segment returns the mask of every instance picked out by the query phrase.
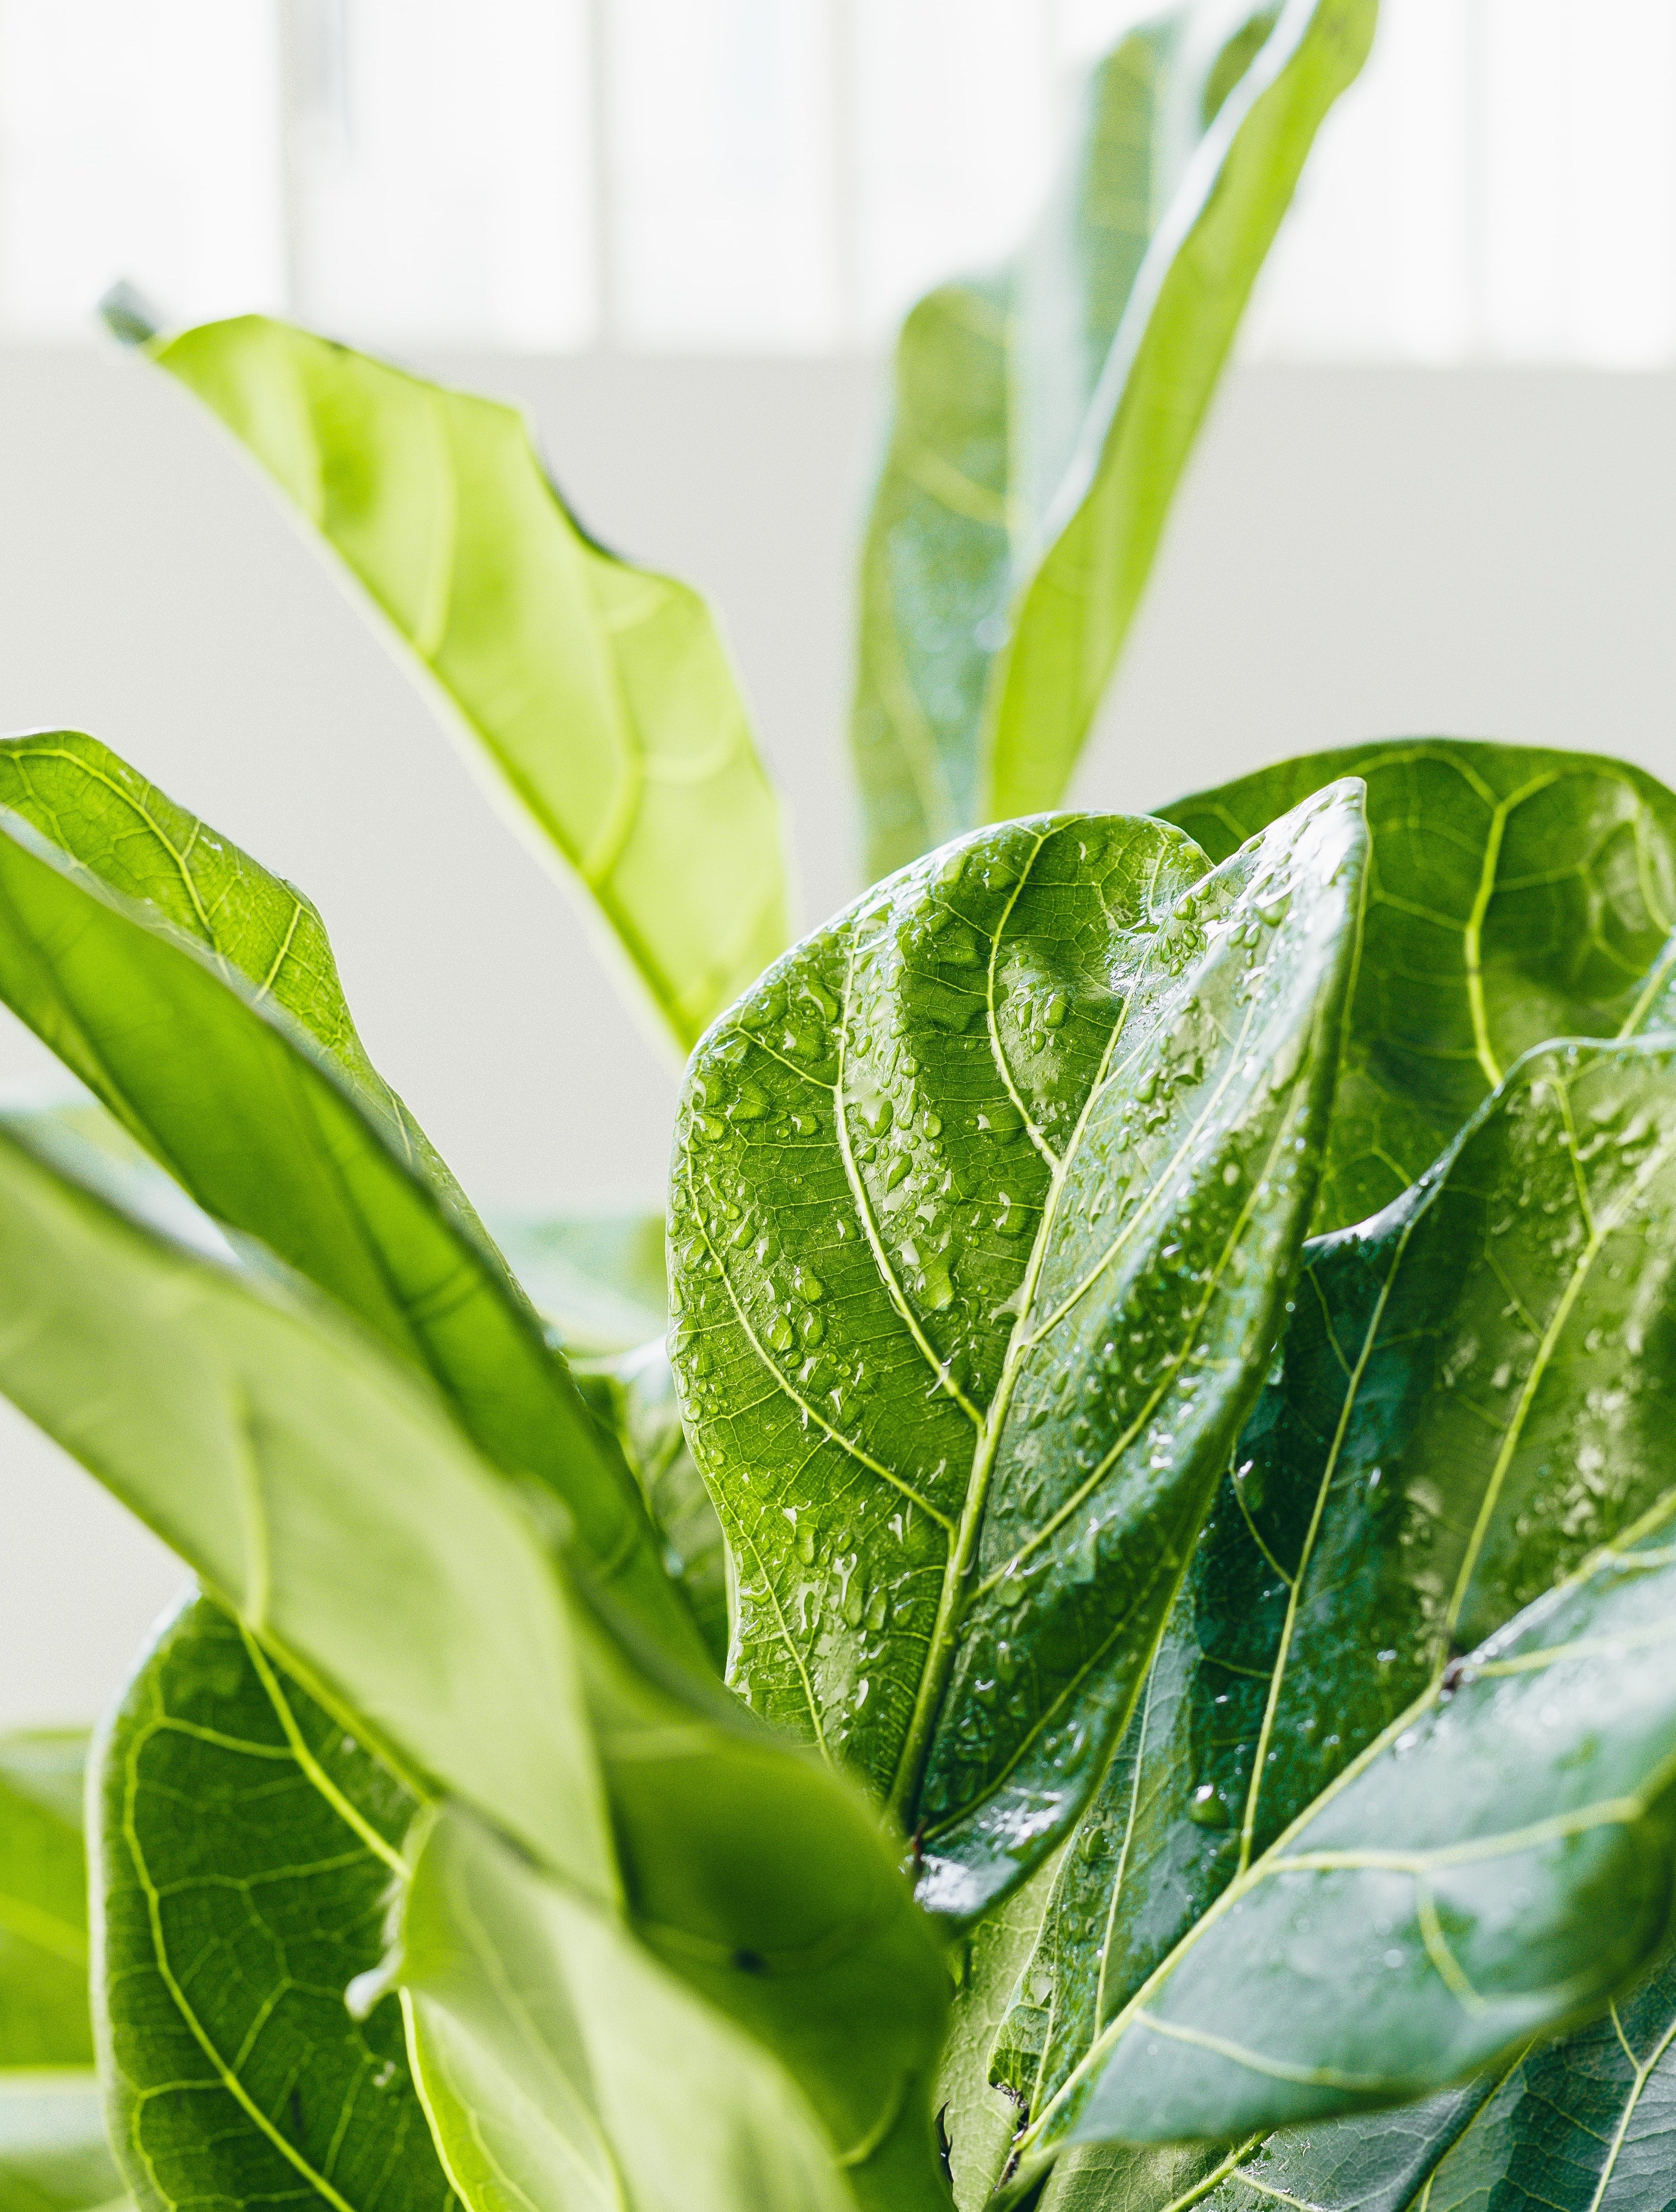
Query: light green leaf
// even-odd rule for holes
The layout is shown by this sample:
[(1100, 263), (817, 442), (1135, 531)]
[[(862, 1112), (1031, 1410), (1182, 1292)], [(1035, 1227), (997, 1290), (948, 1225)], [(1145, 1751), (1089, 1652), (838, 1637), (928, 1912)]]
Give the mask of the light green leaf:
[(1062, 798), (1143, 590), (1172, 498), (1254, 282), (1324, 115), (1359, 70), (1372, 36), (1377, 0), (1293, 0), (1281, 10), (1219, 4), (1181, 9), (1127, 34), (1090, 78), (1076, 149), (1046, 216), (1020, 254), (995, 273), (943, 286), (913, 309), (898, 343), (893, 429), (863, 551), (861, 654), (853, 734), (868, 817), (869, 872), (878, 877), (973, 823), (1054, 805)]
[(92, 2043), (88, 2001), (87, 1877), (82, 1830), (81, 1789), (88, 1741), (82, 1731), (42, 1731), (0, 1735), (0, 2069), (73, 2068), (92, 2063)]
[(1029, 2020), (1012, 2018), (993, 2053), (1033, 2106), (1023, 2174), (1064, 2141), (1240, 2136), (1436, 2090), (1600, 2008), (1640, 1973), (1670, 1935), (1676, 1828), (1676, 1622), (1668, 1434), (1676, 1394), (1676, 1340), (1667, 1317), (1676, 1224), (1676, 1046), (1552, 1046), (1524, 1060), (1435, 1173), (1373, 1222), (1314, 1243), (1280, 1370), (1246, 1427), (1131, 1726), (1066, 1858), (1014, 2011), (1040, 2015), (1032, 2072)]
[(611, 1440), (604, 1437), (492, 1245), (409, 1116), (370, 1066), (349, 1019), (320, 919), (301, 895), (179, 809), (94, 739), (56, 732), (0, 744), (0, 994), (211, 1217), (261, 1242), (328, 1292), (440, 1385), (463, 1428), (507, 1474), (556, 1494), (574, 1528), (574, 1565), (597, 1576), (654, 1632), (702, 1663), (691, 1620), (664, 1573), (640, 1496)]
[(551, 1330), (569, 1353), (580, 1358), (629, 1352), (665, 1331), (668, 1321), (664, 1218), (661, 1212), (604, 1212), (557, 1216), (519, 1213), (495, 1213), (489, 1224), (502, 1255)]
[(343, 2002), (347, 1985), (380, 1965), (389, 1890), (404, 1871), (399, 1849), (419, 1803), (413, 1793), (267, 1658), (247, 1633), (209, 1599), (195, 1599), (166, 1625), (104, 1733), (99, 1759), (100, 1958), (96, 1992), (111, 2130), (143, 2212), (190, 2206), (322, 2201), (335, 2212), (447, 2212), (456, 2200), (437, 2160), (409, 2071), (401, 2008), (392, 1996), (356, 2021)]
[(420, 1852), (403, 1923), (403, 1983), (411, 1995), (415, 2059), (439, 2140), (471, 2212), (586, 2212), (618, 2204), (654, 2212), (851, 2212), (853, 2202), (820, 2130), (774, 2060), (707, 2007), (624, 1936), (622, 1928), (531, 1869), (479, 1828), (447, 1814), (431, 1825)]
[(515, 1497), (476, 1455), (422, 1377), (325, 1304), (270, 1279), (242, 1277), (122, 1216), (53, 1164), (40, 1132), (15, 1117), (0, 1123), (0, 1387), (191, 1561), (212, 1590), (338, 1723), (410, 1783), (442, 1784), (579, 1892), (621, 1913), (649, 1953), (777, 2057), (798, 2082), (870, 2203), (935, 2177), (928, 2093), (946, 2013), (946, 1968), (868, 1807), (814, 1757), (779, 1740), (621, 1613), (567, 1605), (562, 1571)]
[(1218, 860), (1315, 790), (1347, 774), (1366, 781), (1371, 854), (1363, 947), (1315, 1229), (1324, 1232), (1366, 1218), (1397, 1196), (1429, 1166), (1521, 1054), (1555, 1036), (1613, 1037), (1667, 1021), (1676, 951), (1676, 798), (1643, 770), (1598, 756), (1426, 738), (1360, 745), (1290, 760), (1160, 810)]
[(107, 2143), (99, 2084), (92, 2069), (0, 2072), (0, 2212), (130, 2212), (123, 2181)]
[(756, 1707), (861, 1769), (914, 1840), (925, 1899), (938, 1911), (971, 1915), (1025, 1876), (1076, 1818), (1133, 1698), (1222, 1466), (1267, 1362), (1308, 1214), (1356, 938), (1363, 844), (1359, 786), (1346, 783), (1211, 876), (1179, 832), (1123, 817), (1046, 817), (981, 833), (895, 877), (780, 963), (695, 1054), (680, 1112), (671, 1206), (674, 1354), (692, 1446), (726, 1528), (740, 1578), (734, 1680)]
[(0, 1115), (0, 1389), (155, 1528), (329, 1706), (355, 1714), (400, 1769), (441, 1779), (586, 1887), (611, 1894), (617, 1882), (569, 1630), (555, 1576), (515, 1499), (476, 1455), (423, 1378), (323, 1302), (234, 1272), (125, 1217), (76, 1182), (38, 1119)]
[(756, 753), (731, 665), (705, 603), (685, 586), (614, 556), (580, 528), (545, 475), (522, 416), (512, 408), (437, 386), (278, 321), (251, 315), (192, 329), (155, 345), (154, 358), (220, 416), (367, 592), (468, 733), (471, 750), (583, 889), (682, 1051), (782, 947), (788, 933), (786, 870), (778, 808)]

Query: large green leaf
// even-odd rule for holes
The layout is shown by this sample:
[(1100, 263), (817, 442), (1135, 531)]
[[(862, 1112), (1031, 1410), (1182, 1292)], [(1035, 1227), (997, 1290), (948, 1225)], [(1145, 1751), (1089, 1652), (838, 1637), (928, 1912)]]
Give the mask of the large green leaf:
[(1190, 2203), (1205, 2212), (1271, 2212), (1277, 2199), (1327, 2212), (1668, 2212), (1676, 2167), (1676, 1969), (1668, 1960), (1599, 2020), (1559, 2040), (1536, 2044), (1506, 2069), (1411, 2107), (1279, 2132), (1259, 2143), (1139, 2154), (1118, 2146), (1080, 2146), (1061, 2158), (1039, 2203), (1041, 2212), (1175, 2212)]
[(58, 732), (7, 741), (0, 754), (0, 994), (214, 1218), (253, 1237), (321, 1286), (440, 1383), (465, 1431), (502, 1469), (556, 1493), (573, 1524), (577, 1566), (594, 1573), (673, 1648), (700, 1655), (689, 1616), (663, 1571), (642, 1503), (620, 1454), (589, 1415), (567, 1370), (486, 1236), (406, 1113), (367, 1062), (344, 1006), (323, 927), (306, 899), (178, 807), (93, 738)]
[[(414, 2054), (439, 2139), (471, 2212), (592, 2212), (602, 2205), (662, 2212), (846, 2212), (854, 2202), (817, 2126), (774, 2063), (626, 1939), (620, 1927), (535, 1873), (480, 1829), (446, 1814), (432, 1825), (420, 1853), (402, 1927), (402, 1978), (414, 2002)], [(908, 2193), (878, 2200), (907, 2209), (922, 2199)]]
[(238, 2205), (319, 2197), (337, 2212), (446, 2212), (454, 2203), (410, 2076), (400, 2006), (392, 1998), (355, 2020), (343, 1994), (354, 1978), (375, 1972), (383, 1954), (387, 1892), (404, 1871), (399, 1850), (419, 1801), (343, 1724), (282, 1675), (246, 1632), (208, 1599), (197, 1598), (170, 1620), (131, 1684), (101, 1742), (98, 1800), (101, 1950), (96, 1992), (111, 2130), (137, 2202), (149, 2212), (214, 2202)]
[(859, 671), (853, 735), (867, 811), (869, 872), (877, 877), (973, 823), (1060, 802), (1138, 605), (1174, 494), (1254, 281), (1323, 116), (1360, 67), (1372, 35), (1377, 0), (1293, 0), (1282, 10), (1218, 3), (1177, 10), (1127, 34), (1090, 77), (1075, 151), (1045, 217), (1019, 255), (999, 270), (934, 290), (907, 318), (896, 358), (895, 421), (863, 551)]
[(1667, 1940), (1676, 1887), (1676, 1558), (1668, 1436), (1676, 1396), (1676, 1340), (1667, 1314), (1676, 1249), (1676, 1047), (1551, 1047), (1523, 1060), (1436, 1172), (1373, 1222), (1313, 1244), (1279, 1371), (1249, 1421), (1177, 1601), (1140, 1705), (1060, 1870), (1038, 1944), (990, 2061), (1035, 2112), (1021, 2145), (1027, 2172), (1064, 2141), (1239, 2135), (1423, 2094), (1514, 2054), (1528, 2039), (1604, 2006)]
[(621, 1914), (650, 1954), (781, 2059), (872, 2203), (913, 2202), (935, 2176), (928, 2095), (947, 2004), (944, 1962), (868, 1807), (817, 1759), (774, 1737), (720, 1688), (674, 1662), (621, 1614), (572, 1605), (542, 1528), (471, 1448), (422, 1377), (325, 1303), (263, 1277), (241, 1276), (122, 1214), (53, 1154), (55, 1125), (0, 1119), (0, 1388), (173, 1543), (231, 1611), (357, 1741), (371, 1744), (408, 1782), (439, 1785), (483, 1813), (575, 1891)]
[(70, 2068), (90, 2063), (93, 2056), (88, 2001), (87, 1881), (80, 1801), (87, 1740), (81, 1731), (42, 1731), (0, 1735), (0, 2069)]
[(581, 885), (682, 1050), (783, 946), (788, 933), (786, 870), (778, 808), (755, 750), (732, 671), (707, 607), (685, 586), (614, 556), (579, 526), (546, 475), (516, 410), (442, 387), (271, 319), (250, 315), (191, 330), (154, 346), (154, 358), (218, 414), (363, 586), (468, 733), (472, 749)]
[(736, 1683), (757, 1707), (861, 1769), (914, 1840), (926, 1902), (970, 1914), (1027, 1874), (1077, 1815), (1132, 1700), (1228, 1450), (1267, 1362), (1312, 1197), (1360, 908), (1361, 788), (1350, 783), (1312, 803), (1212, 876), (1179, 832), (1124, 817), (1046, 817), (981, 833), (902, 872), (779, 963), (695, 1054), (678, 1121), (671, 1212), (674, 1353), (693, 1449), (721, 1513), (738, 1569)]
[(1553, 1036), (1626, 1035), (1662, 1018), (1676, 957), (1676, 798), (1643, 771), (1602, 757), (1437, 738), (1370, 744), (1294, 759), (1161, 809), (1218, 860), (1313, 791), (1346, 774), (1366, 781), (1370, 863), (1363, 945), (1315, 1227), (1322, 1232), (1365, 1218), (1394, 1198), (1430, 1164), (1521, 1054)]

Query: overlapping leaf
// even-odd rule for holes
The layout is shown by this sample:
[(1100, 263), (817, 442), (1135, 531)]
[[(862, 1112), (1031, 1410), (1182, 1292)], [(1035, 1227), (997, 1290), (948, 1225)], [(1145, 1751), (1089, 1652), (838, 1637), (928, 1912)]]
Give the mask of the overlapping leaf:
[(1394, 1198), (1434, 1162), (1466, 1119), (1523, 1052), (1555, 1036), (1628, 1035), (1667, 1019), (1676, 938), (1676, 798), (1643, 771), (1602, 757), (1435, 738), (1354, 746), (1290, 761), (1160, 809), (1218, 860), (1311, 792), (1345, 775), (1366, 781), (1370, 860), (1364, 940), (1316, 1222), (1321, 1232), (1363, 1219)]
[(665, 1221), (660, 1211), (562, 1214), (505, 1213), (492, 1215), (489, 1224), (499, 1249), (554, 1335), (569, 1353), (580, 1358), (626, 1353), (663, 1334), (667, 1326), (667, 1287), (665, 1262)]
[[(687, 1991), (614, 1926), (457, 1815), (443, 1814), (427, 1832), (402, 1923), (402, 1978), (414, 2008), (414, 2053), (438, 2136), (474, 2212), (592, 2212), (601, 2205), (636, 2207), (636, 2212), (740, 2212), (746, 2206), (782, 2212), (850, 2212), (854, 2203), (829, 2145), (784, 2075), (761, 2050)], [(935, 2186), (917, 2188), (908, 2185), (874, 2200), (904, 2212), (940, 2201)]]
[(0, 2069), (70, 2068), (90, 2064), (93, 2055), (88, 2004), (87, 1881), (80, 1799), (87, 1739), (80, 1731), (43, 1731), (0, 1735)]
[(129, 1687), (100, 1746), (98, 1860), (102, 1934), (99, 2002), (112, 2132), (143, 2212), (203, 2204), (322, 2200), (336, 2212), (448, 2212), (456, 2202), (411, 2082), (399, 2004), (392, 1996), (356, 2020), (343, 2002), (349, 1983), (380, 1965), (389, 1888), (404, 1872), (399, 1850), (419, 1802), (411, 1791), (268, 1659), (251, 1637), (209, 1599), (197, 1598), (167, 1625)]
[(603, 1620), (571, 1603), (542, 1533), (465, 1440), (422, 1377), (332, 1310), (264, 1278), (241, 1277), (118, 1212), (53, 1157), (53, 1133), (13, 1117), (0, 1135), (0, 1387), (173, 1543), (234, 1613), (346, 1729), (409, 1779), (439, 1785), (483, 1813), (574, 1888), (621, 1917), (652, 1954), (783, 2062), (853, 2168), (858, 2194), (935, 2178), (927, 2094), (945, 2007), (944, 1967), (868, 1808), (815, 1759), (780, 1741), (616, 1613)]
[(1372, 35), (1376, 0), (1294, 0), (1284, 9), (1187, 7), (1128, 33), (1090, 79), (1076, 152), (1045, 216), (1023, 252), (998, 271), (939, 287), (912, 310), (898, 343), (893, 428), (863, 552), (859, 677), (853, 727), (868, 822), (869, 873), (878, 877), (973, 823), (1054, 805), (1060, 800), (1142, 592), (1171, 500), (1254, 283), (1322, 118), (1359, 69)]
[(1177, 832), (1121, 817), (1046, 817), (980, 834), (902, 872), (780, 963), (695, 1054), (681, 1110), (671, 1208), (676, 1360), (693, 1448), (727, 1528), (739, 1572), (737, 1683), (758, 1707), (860, 1767), (916, 1839), (928, 1902), (969, 1914), (1023, 1877), (1076, 1816), (1133, 1695), (1221, 1466), (1269, 1354), (1309, 1204), (1360, 908), (1360, 787), (1327, 793), (1213, 875)]
[(732, 668), (707, 606), (688, 586), (616, 558), (582, 531), (543, 472), (523, 418), (514, 409), (441, 387), (270, 318), (247, 316), (193, 329), (155, 345), (154, 358), (219, 415), (361, 584), (454, 710), (479, 757), (582, 887), (681, 1048), (780, 951), (788, 934), (786, 870), (778, 808), (756, 753)]
[(1666, 1449), (1676, 1380), (1667, 1307), (1676, 1244), (1676, 1048), (1655, 1042), (1550, 1048), (1526, 1059), (1436, 1173), (1375, 1220), (1313, 1245), (1279, 1374), (1249, 1421), (1176, 1605), (1141, 1704), (1058, 1875), (1039, 1944), (991, 2059), (1032, 2109), (1025, 2160), (1066, 2140), (1236, 2134), (1426, 2093), (1607, 2002), (1666, 1941), (1676, 1878), (1676, 1676), (1669, 1664), (1676, 1502)]
[(563, 1502), (577, 1566), (594, 1575), (655, 1634), (701, 1663), (693, 1625), (662, 1567), (641, 1498), (620, 1454), (588, 1414), (566, 1369), (480, 1226), (405, 1110), (370, 1066), (349, 1018), (320, 918), (300, 895), (175, 805), (91, 738), (58, 732), (9, 740), (0, 754), (0, 994), (215, 1218), (256, 1238), (357, 1316), (440, 1385), (465, 1431), (509, 1475), (538, 1482)]

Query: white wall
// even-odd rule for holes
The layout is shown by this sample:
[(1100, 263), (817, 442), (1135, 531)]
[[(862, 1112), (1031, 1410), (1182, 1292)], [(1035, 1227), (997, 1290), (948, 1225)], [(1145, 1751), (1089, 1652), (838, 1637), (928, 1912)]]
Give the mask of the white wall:
[[(94, 730), (185, 803), (313, 893), (325, 914), (368, 1047), (480, 1200), (563, 1204), (659, 1190), (676, 1072), (616, 1005), (563, 896), (489, 808), (398, 667), (232, 447), (175, 387), (130, 357), (70, 351), (0, 356), (0, 729), (69, 724)], [(1085, 803), (1137, 810), (1290, 751), (1400, 731), (1440, 730), (1616, 750), (1676, 782), (1676, 378), (1539, 372), (1262, 368), (1235, 376), (1195, 463), (1123, 674), (1076, 794)], [(826, 915), (855, 888), (843, 725), (851, 545), (873, 434), (874, 369), (847, 362), (448, 360), (425, 366), (531, 406), (560, 477), (592, 528), (628, 553), (689, 576), (719, 601), (758, 709), (765, 748), (792, 807), (808, 920)], [(78, 1473), (0, 1407), (0, 1723), (88, 1716), (107, 1697), (179, 1571)], [(44, 1065), (29, 1039), (0, 1028), (0, 1080)]]

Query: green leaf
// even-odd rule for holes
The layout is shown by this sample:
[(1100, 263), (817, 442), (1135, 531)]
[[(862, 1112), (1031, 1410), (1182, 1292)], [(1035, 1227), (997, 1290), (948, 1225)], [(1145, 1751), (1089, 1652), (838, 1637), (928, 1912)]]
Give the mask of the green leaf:
[(589, 1889), (612, 1893), (617, 1884), (570, 1632), (553, 1568), (537, 1547), (518, 1501), (476, 1455), (424, 1378), (317, 1297), (234, 1271), (118, 1212), (112, 1200), (81, 1185), (49, 1120), (0, 1115), (0, 1389), (173, 1546), (330, 1709), (351, 1713), (401, 1771), (437, 1777)]
[(1359, 787), (1349, 783), (1308, 806), (1212, 876), (1179, 832), (1123, 817), (1048, 817), (981, 833), (897, 875), (780, 962), (694, 1054), (677, 1127), (671, 1213), (674, 1355), (691, 1443), (738, 1563), (735, 1683), (756, 1707), (861, 1769), (914, 1840), (933, 1909), (970, 1915), (1023, 1877), (1076, 1818), (1133, 1698), (1226, 1455), (1267, 1363), (1308, 1212), (1356, 940), (1363, 843)]
[(1373, 33), (1376, 0), (1293, 0), (1282, 10), (1254, 11), (1218, 6), (1181, 9), (1126, 35), (1090, 77), (1074, 155), (1042, 222), (1018, 256), (992, 274), (939, 287), (912, 310), (899, 340), (892, 432), (864, 547), (859, 675), (853, 729), (868, 818), (869, 872), (878, 877), (973, 823), (1058, 804), (1064, 793), (1144, 587), (1172, 498), (1254, 282), (1324, 115), (1361, 66)]
[(241, 1276), (124, 1217), (50, 1156), (51, 1131), (0, 1116), (0, 1387), (175, 1547), (247, 1629), (357, 1741), (373, 1747), (410, 1785), (438, 1784), (486, 1816), (574, 1891), (620, 1914), (649, 1952), (785, 2064), (851, 2166), (856, 2193), (881, 2206), (936, 2178), (928, 2091), (947, 2012), (944, 1963), (868, 1807), (818, 1759), (776, 1737), (614, 1608), (569, 1603), (562, 1569), (519, 1498), (476, 1455), (423, 1378), (324, 1301), (264, 1277)]
[(0, 2212), (129, 2212), (122, 2177), (108, 2148), (99, 2081), (91, 2069), (0, 2072)]
[(1171, 2212), (1185, 2200), (1202, 2212), (1270, 2212), (1277, 2198), (1330, 2212), (1460, 2212), (1488, 2205), (1512, 2212), (1669, 2212), (1672, 2138), (1676, 2124), (1676, 1969), (1668, 1960), (1599, 2020), (1559, 2040), (1535, 2045), (1505, 2069), (1410, 2107), (1278, 2133), (1259, 2145), (1138, 2153), (1118, 2146), (1079, 2146), (1061, 2158), (1039, 2203), (1041, 2212)]
[(368, 1749), (277, 1669), (246, 1632), (209, 1599), (197, 1598), (163, 1627), (103, 1735), (98, 1765), (101, 1968), (96, 1989), (111, 2132), (143, 2212), (201, 2205), (323, 2201), (336, 2212), (446, 2212), (454, 2203), (410, 2075), (400, 2004), (391, 1998), (357, 2021), (345, 2007), (344, 1989), (380, 1964), (388, 1892), (404, 1872), (399, 1850), (419, 1801)]
[(18, 1732), (0, 1736), (0, 2069), (73, 2068), (90, 2064), (93, 2054), (88, 2001), (87, 1876), (82, 1831), (81, 1796), (87, 1741), (82, 1731)]
[(420, 1852), (403, 1923), (403, 1982), (413, 1998), (415, 2057), (440, 2142), (471, 2212), (585, 2212), (619, 2203), (652, 2212), (850, 2212), (854, 2203), (820, 2130), (776, 2063), (628, 1941), (620, 1927), (537, 1875), (479, 1828), (446, 1814), (432, 1824)]
[(1524, 1060), (1435, 1173), (1374, 1221), (1314, 1243), (1278, 1372), (1247, 1426), (1169, 1625), (1144, 1699), (1066, 1857), (1018, 2003), (1043, 2014), (1032, 2075), (1024, 2022), (1005, 2027), (993, 2052), (1034, 2106), (1021, 2180), (1066, 2141), (1241, 2136), (1436, 2090), (1600, 2008), (1641, 1972), (1670, 1934), (1676, 1830), (1676, 1555), (1667, 1437), (1676, 1396), (1676, 1342), (1667, 1309), (1676, 1247), (1676, 1046), (1552, 1046)]
[(1676, 945), (1676, 798), (1640, 769), (1600, 757), (1433, 738), (1361, 745), (1294, 759), (1160, 810), (1218, 860), (1315, 790), (1347, 774), (1366, 781), (1371, 856), (1363, 952), (1315, 1229), (1322, 1232), (1369, 1217), (1415, 1181), (1522, 1053), (1558, 1036), (1618, 1036), (1667, 1019)]
[(555, 1216), (519, 1213), (495, 1214), (489, 1222), (496, 1243), (515, 1276), (567, 1351), (578, 1358), (628, 1352), (665, 1332), (668, 1320), (664, 1218), (660, 1212), (604, 1212)]
[(682, 1051), (784, 945), (788, 933), (786, 870), (778, 808), (754, 748), (732, 667), (706, 604), (687, 586), (612, 556), (579, 526), (546, 476), (516, 410), (437, 386), (282, 323), (248, 315), (192, 329), (154, 346), (154, 357), (222, 418), (365, 589), (467, 734), (471, 750), (583, 889)]
[(664, 1542), (665, 1567), (682, 1589), (704, 1643), (719, 1670), (726, 1667), (731, 1632), (730, 1563), (721, 1523), (686, 1441), (666, 1348), (661, 1339), (597, 1370), (579, 1374), (582, 1389), (617, 1433), (645, 1496), (648, 1511)]
[(576, 1566), (598, 1575), (653, 1631), (700, 1663), (700, 1648), (687, 1612), (666, 1579), (637, 1489), (483, 1231), (398, 1102), (373, 1071), (355, 1035), (318, 915), (299, 894), (173, 805), (93, 738), (58, 732), (7, 741), (0, 754), (0, 994), (214, 1218), (256, 1238), (325, 1291), (441, 1385), (465, 1431), (507, 1473), (556, 1494), (574, 1526)]

